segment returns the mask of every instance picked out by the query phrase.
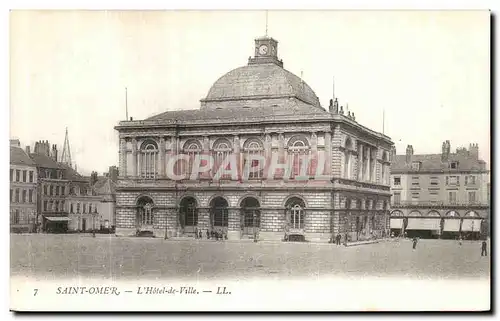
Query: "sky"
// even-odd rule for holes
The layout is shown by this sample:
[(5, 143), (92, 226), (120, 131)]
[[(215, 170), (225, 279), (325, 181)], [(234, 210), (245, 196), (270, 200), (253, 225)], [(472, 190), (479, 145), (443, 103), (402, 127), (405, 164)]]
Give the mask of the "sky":
[[(15, 11), (10, 16), (10, 138), (19, 138), (23, 147), (40, 139), (57, 145), (61, 156), (65, 131), (68, 127), (72, 159), (82, 174), (107, 171), (109, 166), (118, 165), (118, 134), (113, 128), (125, 118), (125, 90), (126, 86), (129, 115), (135, 119), (142, 119), (168, 110), (197, 109), (213, 83), (230, 70), (245, 65), (254, 51), (254, 39), (266, 33), (266, 12), (262, 11)], [(278, 54), (284, 63), (284, 68), (302, 77), (313, 89), (326, 109), (333, 94), (356, 115), (356, 122), (392, 137), (399, 155), (405, 153), (406, 145), (411, 144), (416, 154), (440, 153), (443, 140), (450, 140), (452, 151), (459, 147), (469, 147), (469, 143), (479, 143), (479, 157), (490, 163), (490, 15), (488, 11), (268, 11), (268, 35), (279, 41)]]

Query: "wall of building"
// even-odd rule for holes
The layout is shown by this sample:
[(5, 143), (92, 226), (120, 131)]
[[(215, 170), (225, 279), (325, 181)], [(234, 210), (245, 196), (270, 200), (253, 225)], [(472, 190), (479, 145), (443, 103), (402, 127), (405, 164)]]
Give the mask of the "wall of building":
[(10, 164), (10, 220), (11, 230), (28, 232), (33, 230), (35, 222), (37, 210), (37, 179), (38, 181), (36, 167), (30, 166)]

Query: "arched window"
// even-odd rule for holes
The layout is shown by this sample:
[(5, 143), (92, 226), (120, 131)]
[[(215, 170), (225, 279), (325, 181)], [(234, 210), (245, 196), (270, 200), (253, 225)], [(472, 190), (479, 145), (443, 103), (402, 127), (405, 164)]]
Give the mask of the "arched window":
[(286, 207), (287, 215), (287, 220), (289, 228), (294, 229), (304, 229), (305, 225), (305, 206), (304, 201), (296, 197), (294, 197), (287, 201)]
[(290, 168), (290, 178), (293, 178), (297, 176), (308, 176), (308, 167), (307, 169), (309, 159), (305, 156), (308, 156), (310, 152), (309, 144), (305, 136), (301, 135), (291, 137), (288, 143), (288, 161), (287, 163)]
[(77, 203), (77, 213), (80, 213), (80, 203)]
[(70, 213), (74, 213), (74, 210), (72, 202), (70, 205)]
[(87, 206), (84, 202), (83, 207), (83, 211), (81, 212), (86, 213)]
[(150, 197), (144, 196), (137, 201), (137, 215), (138, 225), (142, 227), (150, 226), (153, 225), (153, 202)]
[(345, 207), (346, 209), (350, 209), (352, 205), (350, 204), (352, 204), (352, 200), (350, 198), (346, 198)]
[[(213, 158), (214, 160), (213, 173), (216, 174), (224, 164), (227, 164), (224, 169), (228, 170), (230, 169), (229, 156), (232, 152), (232, 145), (227, 139), (221, 138), (214, 142), (213, 149)], [(219, 177), (226, 179), (231, 178), (231, 174), (226, 174)]]
[(356, 202), (356, 208), (358, 209), (362, 209), (362, 200), (360, 199), (359, 198)]
[[(180, 160), (179, 162), (180, 166), (180, 174), (184, 174), (188, 176), (188, 177), (191, 176), (193, 168), (194, 162), (197, 156), (201, 154), (202, 150), (201, 144), (197, 141), (192, 139), (187, 141), (184, 145), (183, 150), (184, 154), (188, 156), (189, 157), (189, 161), (184, 160)], [(200, 164), (200, 167), (204, 165), (205, 164)]]
[(250, 139), (245, 142), (243, 149), (244, 149), (244, 169), (245, 173), (244, 177), (250, 179), (259, 179), (263, 177), (264, 165), (260, 159), (264, 156), (264, 149), (262, 143), (257, 139)]
[(148, 141), (144, 142), (141, 146), (139, 158), (140, 162), (140, 170), (141, 168), (140, 174), (141, 178), (148, 179), (155, 179), (158, 173), (158, 168), (157, 164), (158, 158), (158, 149), (157, 144), (153, 141)]

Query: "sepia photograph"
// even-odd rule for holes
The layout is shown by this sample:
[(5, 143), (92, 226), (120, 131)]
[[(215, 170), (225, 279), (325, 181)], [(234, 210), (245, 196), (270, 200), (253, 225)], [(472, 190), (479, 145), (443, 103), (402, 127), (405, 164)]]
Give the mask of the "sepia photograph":
[(486, 10), (12, 10), (9, 14), (9, 67), (10, 217), (9, 226), (10, 310), (15, 312), (124, 311), (330, 311), (334, 312), (395, 311), (490, 311), (491, 307), (491, 72), (492, 13)]

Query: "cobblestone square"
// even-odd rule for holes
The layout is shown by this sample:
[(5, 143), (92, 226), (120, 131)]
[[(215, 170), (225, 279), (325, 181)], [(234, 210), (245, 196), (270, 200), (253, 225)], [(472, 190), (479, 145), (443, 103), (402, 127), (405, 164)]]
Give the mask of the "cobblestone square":
[(111, 280), (146, 279), (207, 280), (220, 279), (243, 280), (267, 278), (275, 279), (288, 278), (353, 277), (405, 277), (413, 279), (469, 279), (489, 281), (490, 269), (490, 257), (480, 257), (480, 241), (464, 241), (461, 246), (454, 240), (421, 240), (416, 250), (412, 251), (412, 244), (409, 240), (387, 241), (365, 245), (346, 247), (329, 244), (262, 242), (229, 242), (202, 240), (168, 240), (148, 238), (120, 238), (113, 235), (100, 235), (94, 238), (90, 235), (13, 235), (11, 237), (11, 276), (30, 276), (38, 279), (55, 280), (71, 278), (101, 278)]

